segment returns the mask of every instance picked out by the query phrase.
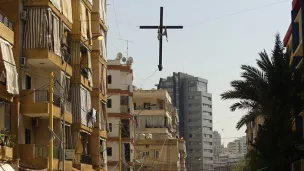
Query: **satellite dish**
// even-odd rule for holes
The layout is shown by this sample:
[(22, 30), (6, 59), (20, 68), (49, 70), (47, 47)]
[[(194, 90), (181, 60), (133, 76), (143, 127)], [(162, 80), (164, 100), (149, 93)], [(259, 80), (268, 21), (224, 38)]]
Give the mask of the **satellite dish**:
[(127, 59), (127, 64), (131, 65), (133, 63), (133, 59), (134, 58), (130, 57)]
[(127, 57), (123, 57), (122, 60), (122, 62), (126, 62), (127, 59), (125, 58)]
[(122, 54), (123, 53), (119, 52), (116, 57), (116, 60), (120, 60), (122, 58)]

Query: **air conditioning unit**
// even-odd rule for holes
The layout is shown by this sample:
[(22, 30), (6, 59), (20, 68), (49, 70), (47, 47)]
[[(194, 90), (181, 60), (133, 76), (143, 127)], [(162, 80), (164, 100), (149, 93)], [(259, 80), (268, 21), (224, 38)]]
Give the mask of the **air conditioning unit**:
[(20, 66), (24, 66), (23, 67), (27, 66), (27, 58), (25, 57), (21, 57), (21, 61)]
[(20, 15), (21, 15), (21, 19), (23, 20), (27, 20), (27, 12), (26, 11), (22, 11)]
[(39, 118), (33, 118), (32, 121), (32, 127), (35, 128), (39, 128)]

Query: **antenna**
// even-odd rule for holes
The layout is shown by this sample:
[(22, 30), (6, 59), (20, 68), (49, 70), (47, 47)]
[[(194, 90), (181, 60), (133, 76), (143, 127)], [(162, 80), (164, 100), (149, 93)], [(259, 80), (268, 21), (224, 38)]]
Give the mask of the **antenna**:
[(127, 57), (129, 57), (128, 54), (128, 45), (130, 43), (128, 42), (133, 43), (133, 41), (125, 39), (118, 38), (118, 39), (126, 42), (127, 44)]

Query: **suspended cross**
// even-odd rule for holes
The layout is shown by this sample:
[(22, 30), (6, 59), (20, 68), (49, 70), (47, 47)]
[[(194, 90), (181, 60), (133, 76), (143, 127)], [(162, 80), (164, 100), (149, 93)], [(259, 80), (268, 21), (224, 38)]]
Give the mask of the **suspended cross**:
[(168, 42), (167, 28), (168, 29), (183, 29), (183, 26), (164, 26), (163, 23), (163, 7), (160, 7), (160, 25), (158, 26), (140, 26), (140, 29), (158, 29), (158, 33), (159, 47), (159, 63), (158, 67), (159, 71), (162, 71), (163, 66), (162, 65), (162, 37), (165, 36), (166, 36)]

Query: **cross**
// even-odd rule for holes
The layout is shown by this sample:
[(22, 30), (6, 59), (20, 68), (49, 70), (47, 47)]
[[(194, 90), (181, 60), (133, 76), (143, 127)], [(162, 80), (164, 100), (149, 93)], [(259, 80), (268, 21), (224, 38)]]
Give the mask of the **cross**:
[[(162, 71), (163, 68), (162, 63), (162, 37), (165, 35), (167, 38), (167, 29), (183, 29), (183, 26), (164, 26), (163, 23), (163, 7), (160, 7), (160, 22), (159, 26), (140, 26), (140, 29), (158, 29), (159, 48), (159, 63), (158, 67), (159, 71)], [(165, 29), (164, 33), (163, 30), (163, 29)]]

